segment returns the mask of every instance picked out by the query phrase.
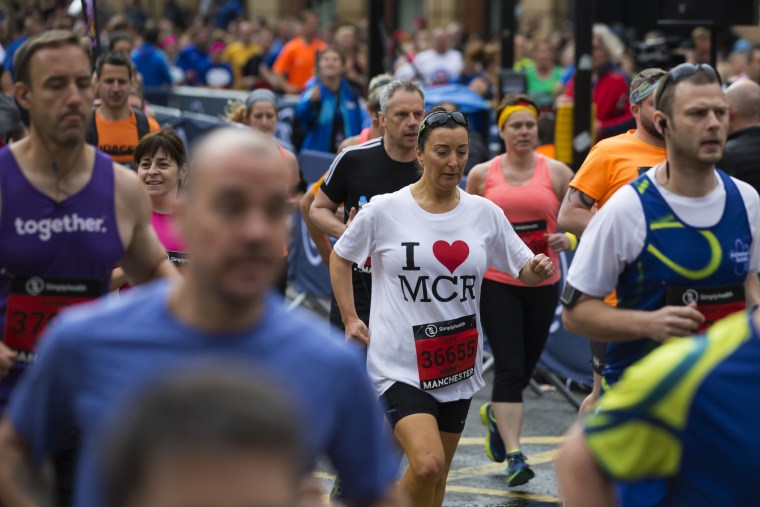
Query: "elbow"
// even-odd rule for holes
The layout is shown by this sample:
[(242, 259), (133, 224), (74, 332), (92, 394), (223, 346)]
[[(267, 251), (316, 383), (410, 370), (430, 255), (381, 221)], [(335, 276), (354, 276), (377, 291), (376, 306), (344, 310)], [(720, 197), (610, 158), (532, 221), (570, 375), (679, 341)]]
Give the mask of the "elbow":
[(570, 308), (564, 307), (562, 313), (562, 323), (565, 330), (572, 333), (579, 333), (576, 317), (574, 313)]

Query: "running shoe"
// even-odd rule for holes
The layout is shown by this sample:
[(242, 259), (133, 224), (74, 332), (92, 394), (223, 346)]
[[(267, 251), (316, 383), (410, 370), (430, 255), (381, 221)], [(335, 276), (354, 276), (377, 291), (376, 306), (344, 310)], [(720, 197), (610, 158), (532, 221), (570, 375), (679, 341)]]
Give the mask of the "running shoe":
[(506, 452), (504, 444), (497, 427), (494, 417), (491, 401), (481, 406), (480, 411), (481, 420), (487, 429), (487, 434), (485, 438), (485, 451), (490, 460), (501, 463), (505, 461), (506, 457)]
[(527, 463), (525, 455), (520, 451), (511, 452), (507, 457), (508, 464), (507, 473), (508, 477), (507, 482), (509, 487), (519, 486), (524, 484), (531, 480), (535, 475), (533, 471)]

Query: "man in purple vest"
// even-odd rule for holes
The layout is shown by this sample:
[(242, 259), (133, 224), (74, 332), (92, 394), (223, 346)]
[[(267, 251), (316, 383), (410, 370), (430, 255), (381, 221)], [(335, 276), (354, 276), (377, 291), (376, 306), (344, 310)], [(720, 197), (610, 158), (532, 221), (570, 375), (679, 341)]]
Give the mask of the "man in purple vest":
[(4, 411), (9, 395), (27, 366), (35, 360), (36, 340), (62, 307), (99, 297), (107, 291), (112, 270), (117, 264), (121, 265), (133, 284), (176, 273), (150, 226), (150, 202), (135, 174), (111, 161), (110, 157), (85, 144), (85, 133), (92, 115), (93, 95), (90, 58), (72, 31), (48, 31), (27, 40), (18, 50), (14, 58), (15, 98), (30, 115), (30, 136), (0, 151), (0, 339), (0, 414)]

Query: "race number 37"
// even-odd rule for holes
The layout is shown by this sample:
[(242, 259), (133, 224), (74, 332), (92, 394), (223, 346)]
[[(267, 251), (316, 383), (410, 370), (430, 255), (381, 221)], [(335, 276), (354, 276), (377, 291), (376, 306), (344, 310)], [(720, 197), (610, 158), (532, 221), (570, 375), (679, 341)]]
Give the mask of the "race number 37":
[(103, 293), (103, 282), (99, 280), (65, 279), (45, 279), (35, 276), (29, 277), (12, 277), (7, 303), (4, 333), (4, 342), (10, 348), (19, 351), (33, 351), (38, 338), (50, 322), (62, 308), (94, 299)]

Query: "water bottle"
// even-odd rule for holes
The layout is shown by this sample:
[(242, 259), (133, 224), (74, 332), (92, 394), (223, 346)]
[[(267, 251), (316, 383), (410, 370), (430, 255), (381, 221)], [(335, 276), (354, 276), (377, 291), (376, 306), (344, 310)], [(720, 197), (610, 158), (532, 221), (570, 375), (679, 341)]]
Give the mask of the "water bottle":
[(359, 198), (358, 203), (358, 210), (360, 211), (364, 205), (368, 204), (368, 200), (366, 196), (365, 195), (361, 195)]

